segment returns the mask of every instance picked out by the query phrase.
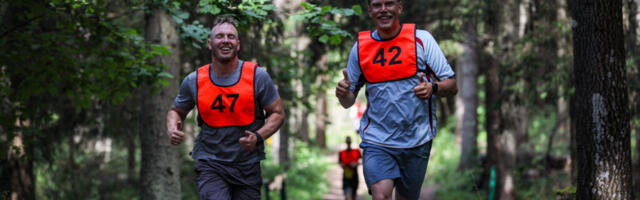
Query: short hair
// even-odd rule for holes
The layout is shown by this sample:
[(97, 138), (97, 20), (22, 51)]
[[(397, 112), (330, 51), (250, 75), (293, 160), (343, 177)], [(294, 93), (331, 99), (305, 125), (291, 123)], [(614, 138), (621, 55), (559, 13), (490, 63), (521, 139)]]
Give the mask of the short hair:
[(213, 24), (211, 29), (210, 38), (212, 38), (213, 34), (213, 28), (214, 28), (219, 25), (227, 23), (232, 25), (233, 27), (237, 29), (238, 23), (238, 21), (234, 18), (232, 16), (226, 15), (221, 15), (223, 16), (219, 16), (214, 19)]
[(212, 28), (216, 26), (221, 24), (228, 23), (232, 25), (237, 28), (238, 25), (238, 21), (236, 19), (231, 16), (226, 15), (222, 15), (215, 18), (213, 24)]
[[(371, 6), (371, 0), (367, 0), (369, 6), (370, 4)], [(402, 2), (402, 0), (395, 0), (398, 2)]]

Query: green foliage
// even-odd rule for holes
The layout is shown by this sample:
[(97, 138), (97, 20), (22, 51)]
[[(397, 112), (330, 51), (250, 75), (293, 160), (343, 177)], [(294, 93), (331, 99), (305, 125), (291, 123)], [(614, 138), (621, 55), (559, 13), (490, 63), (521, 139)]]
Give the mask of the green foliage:
[(573, 186), (569, 186), (570, 182), (569, 178), (566, 173), (562, 172), (551, 172), (551, 173), (541, 177), (529, 177), (531, 178), (522, 177), (522, 174), (516, 171), (516, 176), (519, 177), (518, 180), (513, 182), (516, 184), (516, 192), (519, 198), (524, 199), (557, 199), (558, 195), (556, 188), (567, 188), (566, 191), (570, 191)]
[(241, 28), (246, 28), (252, 24), (258, 22), (271, 23), (272, 19), (268, 16), (270, 12), (275, 11), (275, 5), (272, 4), (271, 1), (261, 0), (200, 0), (199, 3), (201, 13), (206, 13), (211, 14), (215, 16), (220, 15), (230, 15), (235, 17), (239, 22)]
[(304, 7), (304, 11), (295, 14), (290, 17), (291, 20), (300, 21), (304, 21), (308, 23), (306, 27), (308, 33), (309, 32), (311, 37), (318, 37), (319, 42), (326, 43), (328, 42), (332, 45), (337, 45), (341, 44), (344, 38), (354, 38), (351, 34), (337, 26), (339, 25), (333, 20), (331, 20), (331, 15), (347, 16), (362, 15), (362, 8), (358, 5), (353, 5), (352, 8), (335, 8), (329, 5), (321, 7), (305, 2), (301, 2), (301, 6)]
[[(296, 142), (295, 147), (295, 158), (292, 162), (289, 169), (284, 170), (282, 165), (275, 164), (270, 152), (270, 147), (267, 151), (267, 159), (262, 162), (262, 172), (264, 180), (273, 181), (278, 174), (285, 174), (286, 178), (285, 179), (287, 199), (321, 199), (324, 194), (328, 191), (329, 185), (328, 181), (325, 178), (325, 174), (332, 163), (330, 163), (318, 148), (309, 146), (302, 142)], [(269, 194), (270, 199), (279, 199), (280, 191), (270, 191)]]
[(557, 196), (564, 200), (572, 200), (576, 198), (576, 194), (577, 188), (574, 186), (570, 186), (562, 189), (556, 189), (555, 192)]
[[(53, 159), (43, 162), (36, 162), (34, 173), (36, 177), (37, 195), (37, 199), (139, 199), (139, 193), (137, 187), (135, 187), (138, 183), (138, 173), (134, 173), (134, 177), (127, 177), (127, 148), (122, 144), (115, 144), (109, 153), (92, 151), (90, 152), (81, 151), (82, 147), (91, 149), (93, 147), (83, 145), (82, 143), (71, 142), (61, 144), (54, 154)], [(136, 167), (135, 172), (139, 171), (140, 161), (139, 157), (136, 157)], [(111, 139), (103, 138), (102, 142)]]
[[(452, 133), (455, 128), (455, 123), (449, 123), (443, 127), (439, 127), (437, 137), (433, 140), (432, 153), (430, 156), (424, 186), (437, 184), (436, 199), (484, 199), (485, 191), (476, 184), (482, 179), (482, 169), (478, 160), (477, 164), (477, 168), (473, 168), (460, 172), (456, 170), (459, 161), (460, 153), (458, 146), (455, 143), (455, 134)], [(455, 121), (455, 116), (451, 116), (450, 122)]]
[(16, 120), (29, 121), (32, 128), (38, 128), (48, 125), (60, 104), (71, 104), (78, 110), (88, 107), (96, 101), (102, 99), (118, 103), (128, 96), (131, 90), (141, 85), (151, 84), (158, 88), (162, 86), (162, 77), (169, 78), (160, 74), (165, 67), (147, 62), (150, 58), (170, 54), (166, 47), (146, 43), (136, 27), (129, 27), (118, 23), (118, 17), (126, 18), (127, 16), (113, 17), (109, 15), (116, 10), (118, 6), (100, 1), (53, 1), (10, 1), (2, 4), (6, 9), (2, 10), (2, 27), (0, 27), (0, 52), (0, 100), (6, 103), (0, 120), (0, 124), (10, 136), (21, 127), (15, 124)]

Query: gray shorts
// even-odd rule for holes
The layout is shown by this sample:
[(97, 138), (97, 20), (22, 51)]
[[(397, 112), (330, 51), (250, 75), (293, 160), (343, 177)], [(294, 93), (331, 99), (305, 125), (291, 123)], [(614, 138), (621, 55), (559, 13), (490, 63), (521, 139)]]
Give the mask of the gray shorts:
[(261, 198), (260, 190), (262, 183), (261, 171), (259, 162), (243, 165), (235, 165), (217, 161), (209, 160), (198, 160), (195, 165), (195, 170), (197, 174), (197, 183), (199, 199), (202, 200), (241, 200), (250, 199), (252, 200)]
[(388, 179), (393, 180), (397, 192), (402, 196), (411, 200), (417, 200), (420, 194), (422, 185), (425, 175), (431, 148), (432, 140), (422, 145), (412, 148), (405, 149), (395, 148), (391, 148), (363, 142), (359, 145), (363, 151), (363, 170), (366, 184), (371, 192), (371, 186), (381, 180)]

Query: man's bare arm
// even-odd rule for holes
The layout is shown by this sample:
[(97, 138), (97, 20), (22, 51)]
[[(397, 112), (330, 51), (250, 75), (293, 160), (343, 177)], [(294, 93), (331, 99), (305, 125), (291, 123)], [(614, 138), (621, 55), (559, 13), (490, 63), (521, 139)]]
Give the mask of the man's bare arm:
[(183, 122), (188, 112), (174, 106), (172, 106), (172, 107), (168, 112), (166, 118), (166, 122), (167, 130), (170, 136), (170, 140), (171, 144), (175, 145), (179, 145), (182, 141), (184, 134), (182, 131), (183, 126)]
[(265, 140), (274, 134), (280, 127), (283, 123), (284, 119), (284, 110), (279, 96), (274, 102), (264, 108), (268, 116), (264, 125), (254, 133), (248, 130), (245, 130), (245, 136), (239, 138), (239, 143), (243, 149), (250, 152), (254, 150), (258, 140), (256, 134), (258, 134)]
[(264, 108), (268, 116), (264, 125), (259, 129), (256, 132), (262, 136), (262, 138), (266, 140), (268, 138), (272, 135), (280, 128), (283, 123), (285, 115), (284, 111), (280, 97), (278, 97), (274, 102)]
[(436, 94), (438, 96), (443, 97), (447, 97), (452, 96), (457, 94), (458, 90), (456, 80), (453, 78), (449, 78), (447, 79), (442, 80), (438, 82), (437, 81), (438, 86), (438, 90)]

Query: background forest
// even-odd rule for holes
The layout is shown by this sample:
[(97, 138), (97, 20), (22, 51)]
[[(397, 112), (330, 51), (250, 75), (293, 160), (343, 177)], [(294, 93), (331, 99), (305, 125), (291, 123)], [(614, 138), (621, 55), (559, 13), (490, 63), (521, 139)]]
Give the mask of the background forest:
[[(334, 91), (358, 31), (375, 29), (367, 15), (367, 1), (289, 0), (134, 0), (114, 1), (92, 0), (0, 0), (0, 179), (0, 199), (197, 199), (193, 161), (189, 156), (198, 128), (195, 122), (195, 112), (190, 113), (185, 127), (186, 139), (181, 146), (171, 146), (165, 129), (165, 118), (184, 76), (211, 60), (206, 41), (214, 15), (233, 15), (240, 21), (241, 59), (258, 62), (266, 69), (277, 86), (285, 108), (286, 120), (280, 131), (268, 140), (268, 158), (262, 164), (264, 183), (263, 199), (328, 199), (331, 183), (327, 178), (347, 135), (357, 139), (348, 112), (337, 103)], [(459, 91), (455, 97), (438, 99), (438, 135), (435, 140), (423, 189), (435, 191), (427, 199), (584, 199), (609, 199), (614, 194), (640, 198), (640, 57), (640, 0), (593, 1), (493, 0), (405, 0), (401, 23), (415, 23), (433, 35), (456, 73)], [(599, 102), (614, 102), (605, 110), (597, 110)], [(593, 96), (592, 90), (601, 91), (603, 96)], [(601, 42), (595, 44), (589, 34)], [(601, 25), (591, 29), (589, 24)]]

